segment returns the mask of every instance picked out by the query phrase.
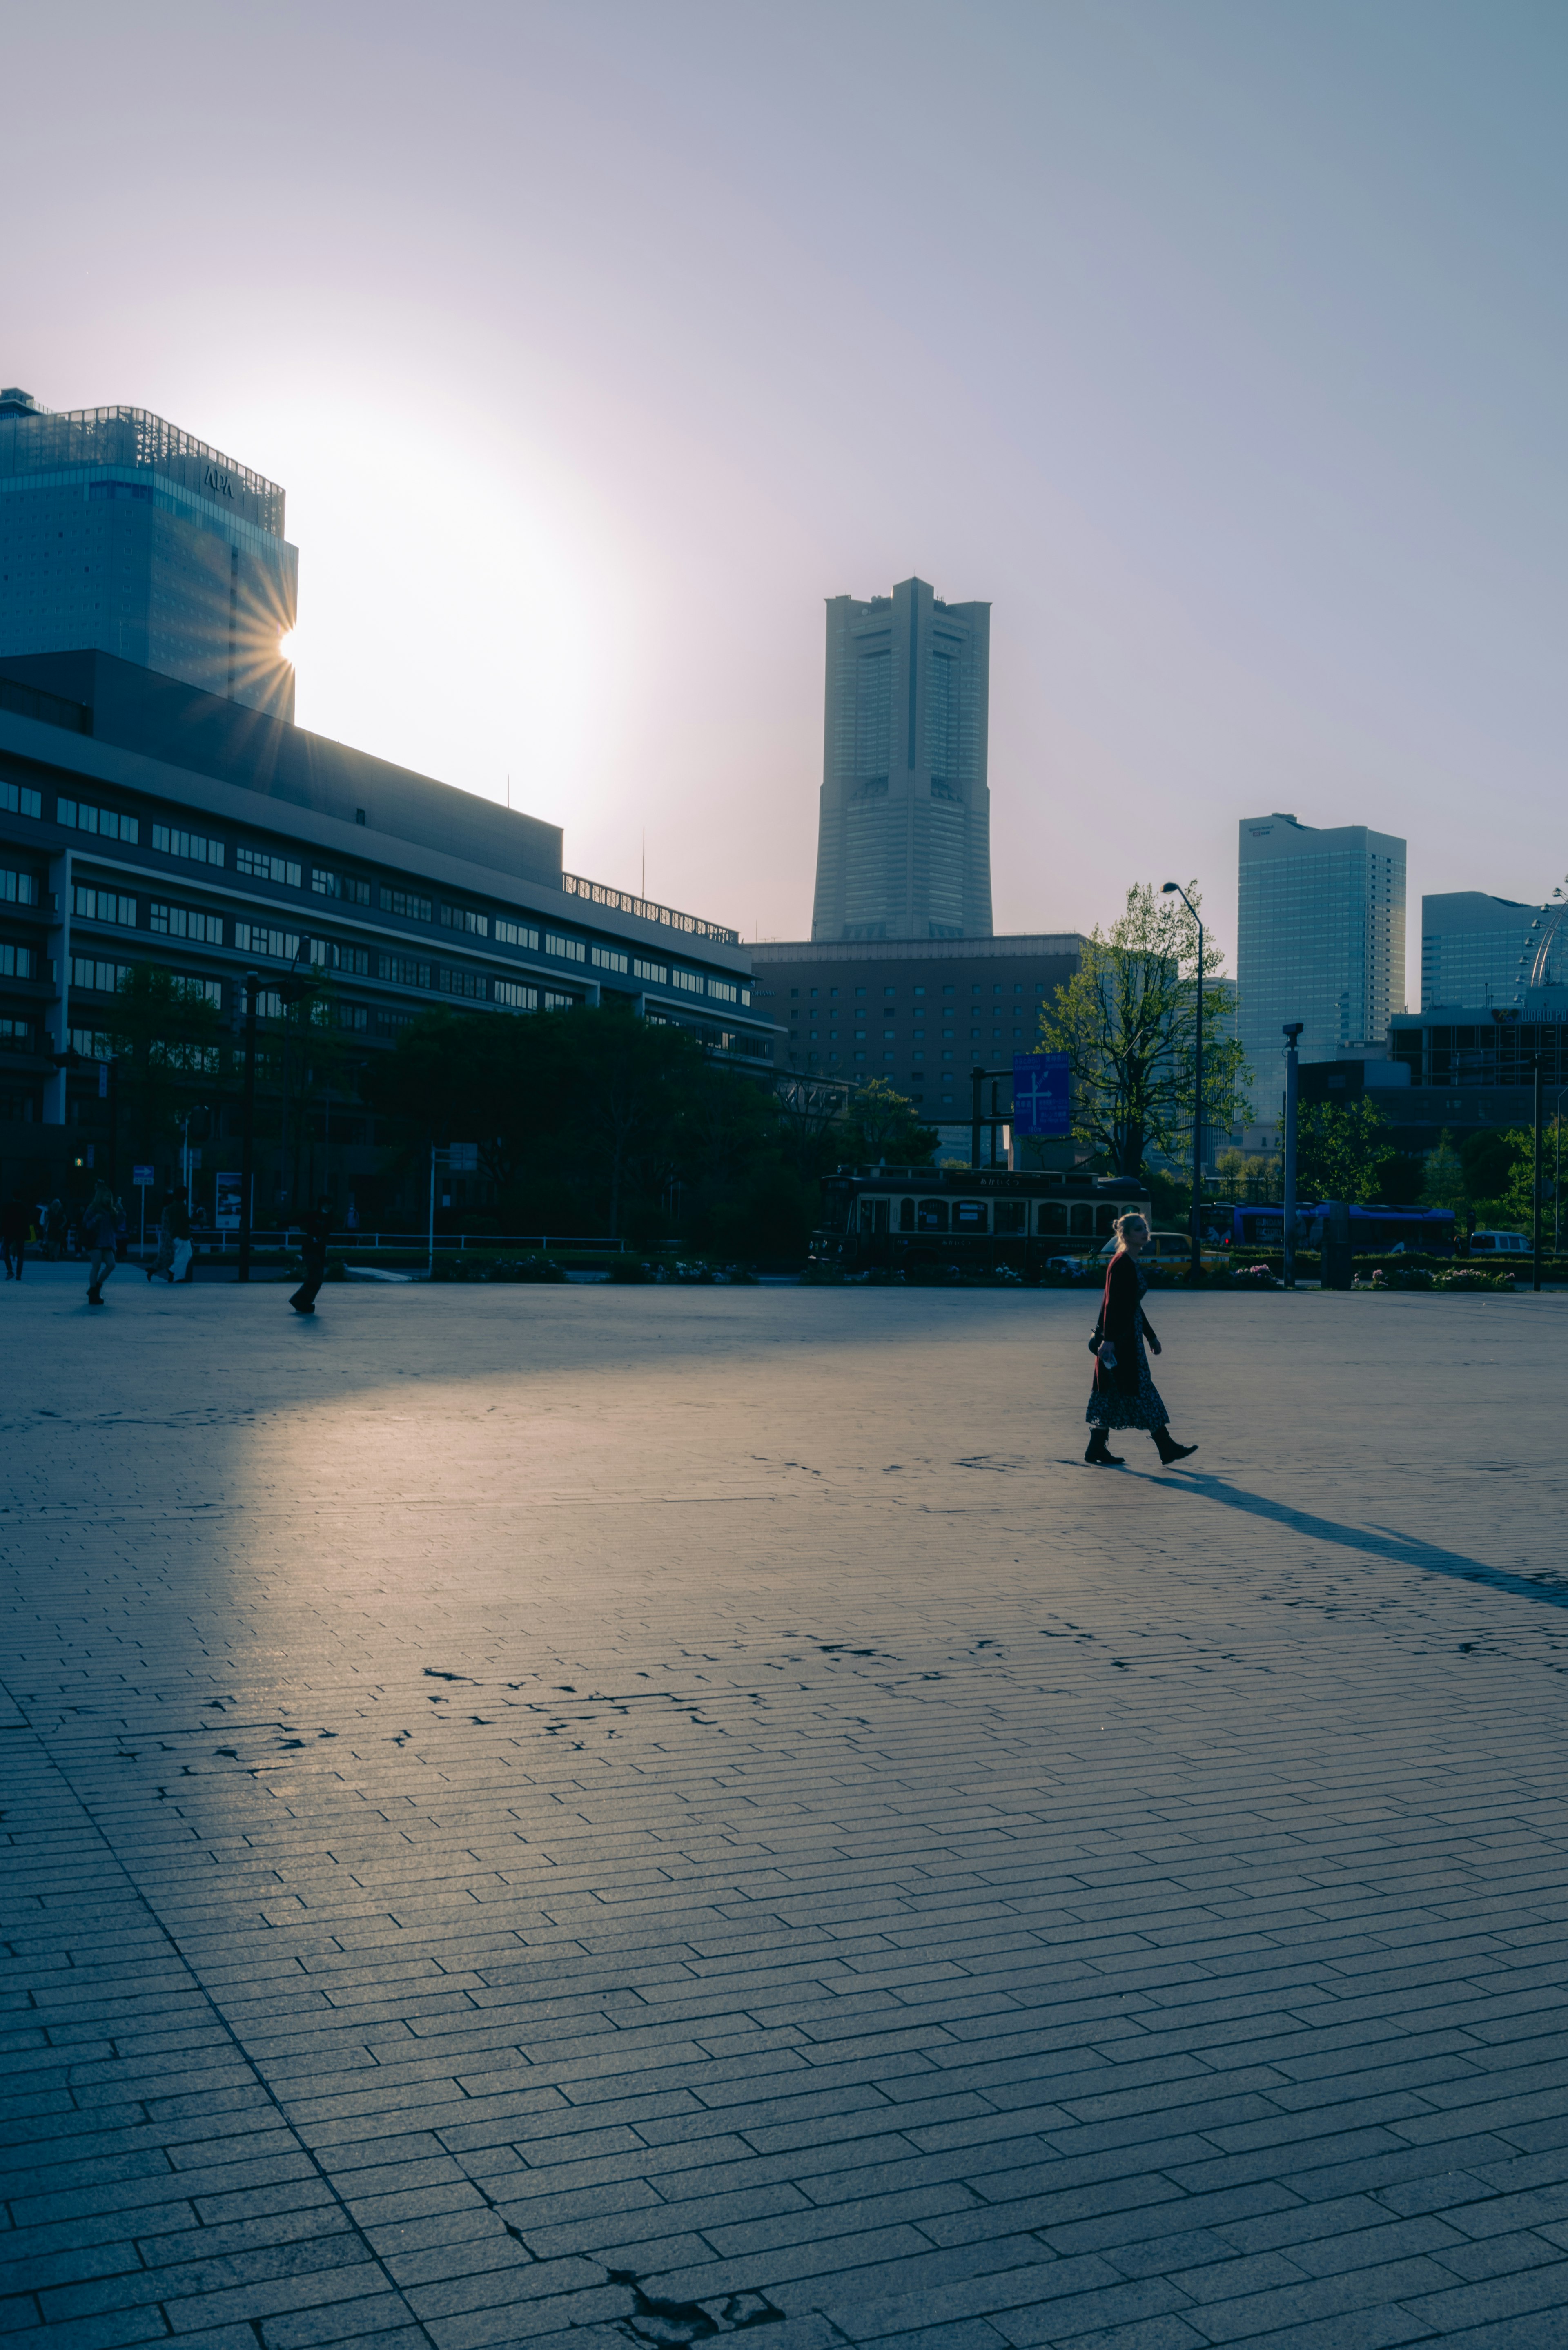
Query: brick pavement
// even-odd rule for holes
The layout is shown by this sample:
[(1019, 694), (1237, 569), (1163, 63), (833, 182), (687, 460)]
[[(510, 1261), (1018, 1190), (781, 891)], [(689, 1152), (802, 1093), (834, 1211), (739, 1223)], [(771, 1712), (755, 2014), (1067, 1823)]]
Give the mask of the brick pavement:
[(1115, 2344), (1121, 2350), (1568, 2345), (1567, 1830), (1561, 1805), (1568, 1607), (1556, 1411), (1568, 1299), (1160, 1298), (1161, 1386), (1201, 1451), (1168, 1476), (1140, 1439), (1116, 1475), (1082, 1467), (1086, 1308), (1074, 1295), (335, 1288), (302, 1326), (271, 1289), (154, 1292), (122, 1273), (90, 1316), (75, 1274), (33, 1267), (0, 1297), (7, 1346), (5, 1785), (7, 2103), (4, 2318), (66, 2350), (176, 2338), (192, 2350), (692, 2343), (768, 2324), (771, 2350)]

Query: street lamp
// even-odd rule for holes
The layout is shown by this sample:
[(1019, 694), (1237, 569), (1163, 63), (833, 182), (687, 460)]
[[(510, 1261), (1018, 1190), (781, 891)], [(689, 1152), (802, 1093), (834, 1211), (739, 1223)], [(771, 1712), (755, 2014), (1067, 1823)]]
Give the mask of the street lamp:
[(1295, 1283), (1296, 1146), (1298, 1081), (1298, 1042), (1304, 1022), (1282, 1024), (1287, 1040), (1282, 1223), (1282, 1279), (1285, 1289), (1293, 1289)]
[(1162, 894), (1179, 894), (1196, 923), (1198, 942), (1195, 1034), (1195, 1087), (1193, 1121), (1190, 1277), (1195, 1284), (1201, 1278), (1201, 1201), (1203, 1093), (1203, 924), (1190, 899), (1179, 883), (1170, 880), (1162, 885)]

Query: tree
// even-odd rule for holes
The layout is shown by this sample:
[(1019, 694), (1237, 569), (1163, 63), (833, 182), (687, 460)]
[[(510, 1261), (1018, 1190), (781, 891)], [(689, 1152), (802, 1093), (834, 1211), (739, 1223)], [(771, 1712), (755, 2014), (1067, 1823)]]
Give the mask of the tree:
[(874, 1077), (857, 1087), (846, 1107), (846, 1157), (855, 1163), (929, 1164), (938, 1139), (937, 1129), (920, 1125), (910, 1102), (884, 1079)]
[[(1044, 1048), (1066, 1054), (1071, 1072), (1074, 1134), (1106, 1159), (1116, 1174), (1137, 1177), (1150, 1149), (1176, 1159), (1189, 1152), (1195, 1091), (1197, 933), (1195, 919), (1179, 897), (1158, 896), (1150, 883), (1129, 889), (1124, 911), (1106, 934), (1096, 926), (1082, 951), (1078, 970), (1041, 1015)], [(1241, 1044), (1213, 1021), (1213, 1003), (1206, 1001), (1203, 1093), (1205, 1121), (1210, 1131), (1227, 1130), (1240, 1122), (1242, 1107), (1240, 1087), (1244, 1063)], [(1220, 975), (1223, 959), (1206, 936), (1204, 982)], [(1196, 907), (1202, 902), (1195, 882), (1188, 891)]]
[(102, 1039), (120, 1064), (119, 1097), (133, 1149), (145, 1158), (171, 1142), (181, 1111), (226, 1082), (228, 1029), (200, 981), (182, 977), (159, 965), (137, 962), (121, 979)]
[(1374, 1102), (1365, 1099), (1353, 1105), (1310, 1104), (1300, 1107), (1297, 1117), (1296, 1167), (1298, 1196), (1303, 1199), (1340, 1201), (1364, 1204), (1378, 1199), (1380, 1170), (1397, 1155), (1395, 1146), (1386, 1139), (1386, 1118)]
[(1461, 1218), (1469, 1202), (1463, 1160), (1448, 1129), (1442, 1130), (1438, 1146), (1428, 1154), (1421, 1196), (1422, 1204), (1430, 1208), (1449, 1210)]

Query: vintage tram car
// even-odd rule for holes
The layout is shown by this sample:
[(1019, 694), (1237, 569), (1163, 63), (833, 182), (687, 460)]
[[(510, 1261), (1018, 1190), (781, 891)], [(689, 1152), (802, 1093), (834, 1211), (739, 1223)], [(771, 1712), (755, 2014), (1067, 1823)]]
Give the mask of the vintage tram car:
[(843, 1167), (823, 1183), (824, 1221), (812, 1241), (812, 1262), (850, 1272), (949, 1267), (982, 1273), (1008, 1264), (1025, 1279), (1038, 1276), (1054, 1261), (1095, 1259), (1112, 1234), (1116, 1217), (1126, 1212), (1151, 1213), (1147, 1190), (1136, 1180), (1051, 1170), (1023, 1173), (1001, 1167)]

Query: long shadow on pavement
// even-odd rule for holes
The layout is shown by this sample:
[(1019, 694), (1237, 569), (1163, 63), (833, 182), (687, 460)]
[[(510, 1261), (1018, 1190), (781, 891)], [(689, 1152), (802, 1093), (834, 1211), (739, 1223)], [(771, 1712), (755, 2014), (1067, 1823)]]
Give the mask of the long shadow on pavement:
[(1194, 1491), (1206, 1499), (1320, 1541), (1406, 1565), (1475, 1583), (1556, 1607), (1568, 1607), (1568, 1587), (1510, 1572), (1390, 1529), (1358, 1527), (1326, 1519), (1233, 1485), (1212, 1474), (1184, 1470), (1179, 1478), (1137, 1471), (1130, 1472), (1169, 1492)]

